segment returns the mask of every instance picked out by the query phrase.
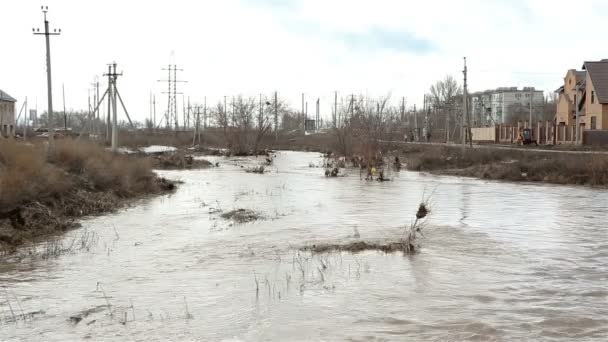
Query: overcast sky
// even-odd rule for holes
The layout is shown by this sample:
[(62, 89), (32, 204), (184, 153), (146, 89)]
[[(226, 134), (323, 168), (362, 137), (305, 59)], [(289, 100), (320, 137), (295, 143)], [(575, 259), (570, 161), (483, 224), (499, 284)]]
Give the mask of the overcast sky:
[[(341, 94), (362, 93), (371, 96), (391, 94), (396, 103), (404, 95), (409, 105), (421, 105), (423, 95), (434, 82), (449, 74), (462, 81), (463, 57), (468, 57), (470, 90), (474, 91), (503, 86), (533, 86), (546, 91), (557, 89), (568, 68), (580, 68), (584, 60), (598, 60), (608, 56), (606, 49), (608, 1), (580, 0), (576, 2), (556, 0), (430, 0), (420, 1), (398, 0), (200, 0), (146, 1), (108, 0), (101, 1), (51, 0), (43, 2), (36, 0), (0, 0), (0, 88), (19, 100), (18, 108), (27, 95), (31, 106), (37, 103), (39, 111), (46, 110), (46, 87), (44, 38), (32, 35), (32, 27), (44, 28), (40, 4), (48, 5), (51, 28), (62, 28), (62, 35), (51, 38), (55, 112), (63, 109), (61, 86), (65, 84), (67, 109), (86, 109), (88, 92), (95, 77), (103, 75), (109, 62), (116, 61), (124, 76), (119, 79), (118, 88), (132, 116), (141, 121), (148, 116), (150, 92), (157, 94), (157, 116), (166, 106), (165, 84), (156, 81), (167, 77), (162, 68), (173, 62), (185, 70), (177, 77), (189, 81), (179, 87), (194, 102), (202, 102), (205, 95), (209, 104), (235, 94), (252, 95), (263, 93), (269, 96), (276, 90), (296, 108), (300, 108), (300, 96), (304, 91), (312, 113), (316, 97), (326, 104), (333, 100), (333, 90)], [(324, 115), (330, 116), (324, 105)]]

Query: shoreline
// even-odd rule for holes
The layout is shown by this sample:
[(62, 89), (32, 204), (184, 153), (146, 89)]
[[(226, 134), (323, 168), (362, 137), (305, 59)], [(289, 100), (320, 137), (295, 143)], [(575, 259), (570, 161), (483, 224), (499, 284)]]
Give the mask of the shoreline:
[(63, 141), (57, 143), (50, 152), (42, 145), (30, 145), (11, 142), (2, 142), (0, 148), (0, 252), (10, 254), (19, 247), (35, 241), (79, 227), (78, 220), (88, 216), (96, 216), (117, 211), (141, 199), (170, 193), (175, 190), (177, 183), (158, 176), (152, 169), (150, 160), (136, 157), (110, 153), (98, 145), (80, 142)]

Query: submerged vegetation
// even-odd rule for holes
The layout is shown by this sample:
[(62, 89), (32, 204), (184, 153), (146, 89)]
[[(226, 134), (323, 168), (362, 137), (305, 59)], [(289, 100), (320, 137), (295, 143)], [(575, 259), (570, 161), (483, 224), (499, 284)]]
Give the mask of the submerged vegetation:
[(175, 189), (175, 183), (154, 175), (151, 162), (146, 159), (114, 154), (95, 144), (81, 141), (64, 140), (56, 142), (49, 152), (44, 144), (25, 144), (8, 141), (0, 141), (0, 248), (10, 248), (31, 240), (39, 236), (64, 231), (76, 226), (74, 220), (79, 217), (107, 212), (118, 208), (128, 200), (152, 194), (158, 194)]
[(327, 243), (315, 244), (303, 247), (301, 250), (315, 253), (346, 252), (356, 253), (366, 251), (378, 251), (386, 253), (402, 252), (405, 254), (411, 254), (415, 253), (419, 250), (419, 246), (417, 240), (422, 234), (423, 229), (425, 225), (425, 220), (430, 213), (429, 203), (428, 197), (421, 202), (415, 215), (415, 219), (411, 225), (404, 227), (403, 237), (397, 241), (368, 241), (360, 240), (358, 231), (354, 232), (356, 240), (345, 243)]

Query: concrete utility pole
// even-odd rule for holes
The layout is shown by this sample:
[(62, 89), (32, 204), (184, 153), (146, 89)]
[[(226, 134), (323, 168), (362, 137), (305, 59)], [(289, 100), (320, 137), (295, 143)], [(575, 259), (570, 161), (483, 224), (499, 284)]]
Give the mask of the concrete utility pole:
[(417, 142), (419, 139), (419, 134), (418, 129), (419, 129), (418, 125), (417, 114), (416, 104), (414, 104), (414, 116), (415, 132), (414, 137)]
[(116, 82), (117, 78), (116, 69), (116, 63), (112, 63), (113, 69), (113, 89), (112, 93), (113, 97), (112, 103), (113, 105), (112, 136), (112, 143), (111, 148), (112, 152), (117, 152), (118, 146), (118, 133), (117, 110), (117, 99)]
[(113, 96), (112, 94), (113, 90), (113, 85), (112, 87), (113, 80), (111, 75), (112, 73), (112, 67), (110, 63), (108, 66), (108, 73), (103, 76), (108, 76), (108, 88), (106, 92), (108, 97), (108, 107), (106, 125), (106, 143), (112, 142), (111, 141), (112, 128), (111, 123), (111, 116), (113, 105), (112, 106)]
[[(207, 104), (206, 95), (204, 98), (204, 110), (203, 115), (204, 125), (204, 129), (207, 129), (207, 124), (208, 126), (207, 120), (208, 122), (207, 113)], [(200, 139), (200, 131), (199, 133), (199, 141)]]
[(466, 57), (464, 57), (464, 68), (463, 72), (464, 76), (463, 99), (463, 105), (462, 122), (462, 126), (461, 130), (462, 134), (462, 145), (463, 149), (465, 148), (466, 144), (466, 139), (467, 141), (465, 126), (466, 128), (466, 117), (468, 116), (467, 89), (467, 70)]
[(62, 86), (62, 91), (63, 105), (64, 123), (64, 134), (68, 133), (67, 132), (67, 115), (65, 101), (65, 88), (63, 83)]
[(26, 140), (27, 136), (27, 130), (29, 118), (28, 107), (28, 99), (26, 96), (25, 101), (25, 121), (23, 135), (24, 140)]
[(191, 145), (195, 146), (198, 138), (200, 143), (199, 129), (200, 123), (200, 106), (196, 106), (196, 118), (195, 129), (193, 139), (193, 144)]
[(529, 113), (529, 127), (531, 130), (532, 133), (533, 131), (533, 123), (532, 119), (533, 107), (533, 90), (531, 86), (530, 90), (530, 94)]
[(274, 108), (275, 126), (275, 142), (278, 142), (278, 98), (277, 91), (275, 91), (274, 96)]
[(49, 145), (49, 150), (52, 148), (54, 136), (54, 123), (53, 121), (54, 117), (53, 113), (52, 94), (52, 79), (51, 64), (50, 41), (50, 35), (60, 35), (62, 29), (54, 29), (52, 33), (49, 30), (49, 22), (47, 19), (48, 6), (41, 6), (42, 11), (44, 14), (44, 32), (41, 33), (39, 29), (33, 29), (34, 35), (44, 35), (46, 42), (46, 53), (47, 75), (47, 85), (48, 107), (47, 111), (48, 121)]
[(228, 122), (227, 109), (227, 96), (224, 96), (224, 105), (223, 109), (224, 113), (223, 112), (224, 120), (225, 122), (223, 123), (224, 127), (228, 126)]
[(334, 129), (337, 128), (337, 95), (337, 91), (335, 91), (334, 102), (334, 112), (332, 117), (333, 123), (333, 127)]
[(157, 129), (156, 122), (156, 108), (155, 93), (153, 96), (153, 121), (154, 133), (156, 133), (156, 127)]
[(183, 126), (184, 130), (187, 130), (186, 113), (186, 105), (185, 96), (186, 95), (182, 94), (182, 104)]

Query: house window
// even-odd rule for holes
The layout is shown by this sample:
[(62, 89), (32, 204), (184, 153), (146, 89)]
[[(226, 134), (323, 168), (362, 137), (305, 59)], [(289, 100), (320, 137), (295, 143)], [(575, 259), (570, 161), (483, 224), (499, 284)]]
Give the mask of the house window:
[(591, 94), (591, 103), (594, 104), (595, 102), (595, 93), (592, 89)]
[(521, 94), (515, 94), (515, 98), (519, 100), (521, 99)]
[(530, 96), (529, 92), (528, 94), (527, 92), (525, 95), (526, 98), (529, 98)]
[(591, 125), (590, 129), (593, 130), (597, 129), (596, 124), (597, 126), (597, 118), (596, 116), (592, 116), (591, 119)]

